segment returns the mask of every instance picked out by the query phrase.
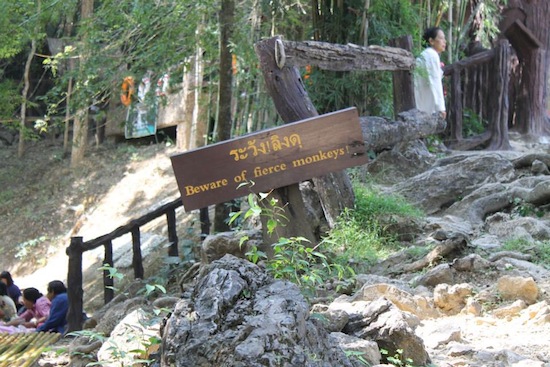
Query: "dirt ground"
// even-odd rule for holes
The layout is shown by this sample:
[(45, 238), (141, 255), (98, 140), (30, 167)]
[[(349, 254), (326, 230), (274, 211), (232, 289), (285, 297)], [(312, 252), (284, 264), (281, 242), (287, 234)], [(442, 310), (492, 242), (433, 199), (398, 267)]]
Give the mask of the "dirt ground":
[[(67, 258), (65, 251), (71, 236), (81, 236), (86, 241), (108, 233), (158, 206), (177, 198), (179, 195), (169, 156), (177, 153), (173, 145), (166, 143), (155, 144), (145, 141), (132, 141), (117, 144), (107, 143), (99, 147), (92, 146), (82, 165), (76, 169), (70, 169), (70, 158), (64, 157), (60, 141), (45, 140), (38, 142), (28, 142), (24, 158), (18, 159), (16, 146), (0, 147), (0, 216), (1, 220), (0, 231), (1, 245), (0, 269), (10, 271), (17, 285), (23, 288), (31, 286), (45, 291), (48, 281), (56, 279), (67, 281)], [(102, 248), (85, 254), (84, 268), (98, 267), (103, 254)], [(127, 242), (129, 238), (122, 238), (121, 242)]]

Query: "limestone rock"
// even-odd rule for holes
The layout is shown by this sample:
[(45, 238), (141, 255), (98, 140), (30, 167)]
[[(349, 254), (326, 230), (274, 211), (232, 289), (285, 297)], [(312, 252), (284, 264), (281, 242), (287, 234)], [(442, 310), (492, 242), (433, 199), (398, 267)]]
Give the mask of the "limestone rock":
[(464, 283), (451, 286), (447, 284), (440, 284), (435, 287), (434, 292), (434, 303), (439, 309), (448, 314), (452, 315), (457, 314), (465, 307), (467, 298), (472, 295), (473, 290), (471, 286)]
[(497, 284), (497, 289), (504, 300), (522, 300), (529, 304), (535, 303), (538, 297), (539, 290), (537, 285), (532, 277), (527, 278), (523, 277), (504, 276), (499, 278)]
[(273, 279), (257, 266), (247, 261), (231, 255), (227, 255), (202, 269), (200, 273), (190, 301), (178, 303), (166, 324), (163, 336), (163, 345), (161, 366), (181, 367), (185, 366), (204, 367), (217, 366), (238, 367), (315, 366), (331, 366), (354, 367), (341, 348), (328, 338), (328, 334), (320, 324), (309, 318), (309, 306), (297, 287), (291, 283)]

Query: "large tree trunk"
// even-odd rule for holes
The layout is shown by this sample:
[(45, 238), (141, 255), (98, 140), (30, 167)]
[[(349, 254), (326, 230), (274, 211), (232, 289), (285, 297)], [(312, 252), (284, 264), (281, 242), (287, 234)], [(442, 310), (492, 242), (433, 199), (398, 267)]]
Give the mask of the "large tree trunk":
[(503, 30), (517, 52), (522, 66), (522, 75), (520, 85), (520, 90), (517, 100), (516, 120), (520, 131), (533, 137), (537, 137), (543, 134), (548, 134), (550, 130), (550, 122), (546, 110), (546, 105), (548, 97), (548, 74), (550, 66), (550, 22), (550, 0), (510, 0), (505, 16), (514, 18), (504, 22), (507, 27)]
[[(216, 141), (223, 141), (231, 138), (232, 120), (231, 108), (232, 104), (232, 85), (233, 81), (232, 68), (232, 56), (230, 47), (230, 43), (232, 38), (235, 7), (234, 0), (222, 0), (219, 18), (220, 28), (220, 55), (219, 70), (220, 74), (219, 83), (218, 114), (216, 134)], [(219, 232), (230, 230), (227, 221), (233, 206), (226, 203), (222, 203), (215, 206), (214, 223), (214, 231)]]

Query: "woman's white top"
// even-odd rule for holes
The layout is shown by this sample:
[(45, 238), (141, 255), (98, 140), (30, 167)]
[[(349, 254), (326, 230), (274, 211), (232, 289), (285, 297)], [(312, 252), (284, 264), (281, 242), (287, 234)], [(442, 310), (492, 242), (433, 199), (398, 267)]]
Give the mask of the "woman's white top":
[(443, 72), (440, 61), (439, 54), (431, 47), (427, 47), (417, 59), (416, 66), (418, 70), (414, 73), (415, 94), (416, 106), (418, 110), (430, 113), (441, 112), (446, 110), (445, 105), (442, 82)]

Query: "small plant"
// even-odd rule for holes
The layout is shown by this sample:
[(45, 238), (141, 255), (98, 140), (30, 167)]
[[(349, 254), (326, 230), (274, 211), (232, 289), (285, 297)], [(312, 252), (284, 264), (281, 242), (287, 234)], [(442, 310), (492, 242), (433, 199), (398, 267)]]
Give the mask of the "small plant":
[[(288, 238), (281, 237), (273, 246), (273, 257), (269, 258), (254, 245), (246, 254), (249, 261), (256, 263), (260, 260), (265, 260), (266, 269), (276, 278), (288, 280), (298, 285), (307, 297), (316, 294), (316, 287), (325, 283), (327, 279), (335, 276), (339, 279), (355, 275), (352, 269), (339, 264), (330, 262), (328, 258), (319, 249), (320, 245), (312, 246), (308, 239), (299, 236)], [(262, 216), (267, 219), (267, 233), (272, 234), (279, 225), (284, 225), (283, 221), (285, 221), (284, 210), (275, 199), (269, 197), (269, 193), (261, 193), (257, 195), (250, 193), (248, 197), (249, 210), (231, 213), (229, 221), (230, 224), (243, 217), (243, 221), (248, 220), (254, 216)], [(241, 247), (249, 238), (244, 235), (240, 240)]]
[(44, 242), (48, 239), (46, 238), (48, 237), (42, 236), (40, 237), (23, 242), (16, 245), (17, 251), (18, 252), (14, 255), (18, 259), (24, 259), (28, 257), (34, 250), (39, 244)]
[(397, 367), (414, 367), (412, 358), (408, 358), (404, 359), (403, 356), (403, 349), (397, 349), (394, 355), (393, 356), (389, 356), (389, 354), (388, 350), (384, 349), (380, 349), (381, 354), (385, 356), (387, 362)]
[(469, 109), (465, 109), (463, 112), (463, 130), (462, 132), (464, 137), (470, 137), (481, 134), (486, 131), (488, 125), (487, 121), (483, 119), (473, 111)]
[(533, 215), (540, 218), (544, 215), (544, 211), (532, 204), (527, 202), (521, 198), (516, 197), (512, 199), (511, 198), (510, 202), (512, 206), (512, 215), (520, 216), (521, 217), (525, 217)]
[(347, 357), (356, 359), (362, 364), (368, 367), (372, 366), (371, 365), (363, 356), (365, 353), (365, 352), (349, 350), (345, 350), (344, 352)]
[(531, 242), (521, 238), (513, 238), (515, 239), (510, 239), (504, 242), (502, 249), (508, 251), (514, 251), (525, 254), (531, 254), (533, 262), (550, 270), (550, 241), (546, 240), (542, 241)]
[[(112, 279), (122, 280), (125, 276), (115, 268), (106, 263), (101, 267), (97, 269), (99, 270), (108, 272), (107, 276)], [(155, 290), (159, 290), (162, 293), (166, 294), (166, 289), (163, 285), (159, 284), (152, 284), (146, 283), (143, 291), (146, 297), (152, 294)], [(116, 291), (117, 289), (114, 287), (106, 287)]]

